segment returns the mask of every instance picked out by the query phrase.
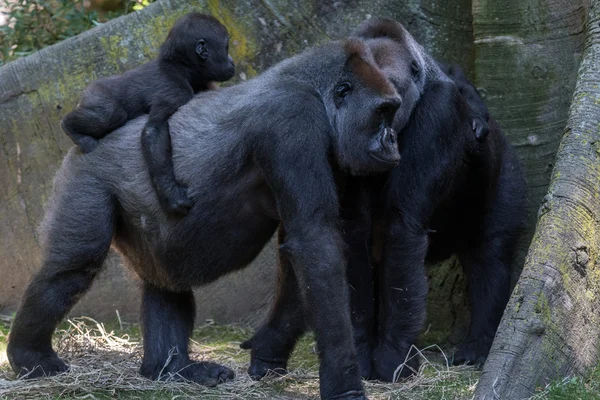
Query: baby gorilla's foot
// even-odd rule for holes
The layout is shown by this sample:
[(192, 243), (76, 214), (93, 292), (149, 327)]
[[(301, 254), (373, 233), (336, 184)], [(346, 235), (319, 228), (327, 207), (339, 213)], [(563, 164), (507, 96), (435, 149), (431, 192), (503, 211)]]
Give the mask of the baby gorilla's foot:
[(186, 216), (193, 204), (192, 200), (187, 193), (187, 187), (175, 183), (169, 190), (163, 192), (164, 196), (159, 196), (160, 202), (162, 207), (167, 213), (182, 216)]

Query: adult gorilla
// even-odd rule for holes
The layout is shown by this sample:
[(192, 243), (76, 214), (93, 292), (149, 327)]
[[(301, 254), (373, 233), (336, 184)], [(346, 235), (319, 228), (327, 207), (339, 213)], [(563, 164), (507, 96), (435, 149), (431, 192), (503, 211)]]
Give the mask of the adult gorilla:
[[(378, 318), (371, 317), (375, 311), (371, 293), (355, 294), (352, 300), (354, 326), (365, 335), (354, 335), (363, 350), (374, 344), (372, 359), (373, 374), (369, 374), (368, 357), (361, 353), (361, 368), (363, 374), (390, 381), (412, 373), (409, 367), (396, 374), (397, 367), (404, 362), (423, 325), (428, 287), (424, 260), (440, 261), (456, 253), (466, 275), (471, 321), (468, 334), (454, 356), (454, 363), (483, 363), (486, 359), (509, 296), (510, 284), (510, 266), (525, 214), (525, 183), (518, 158), (494, 119), (489, 119), (489, 134), (481, 142), (473, 131), (473, 117), (489, 118), (487, 108), (474, 88), (459, 70), (448, 69), (453, 81), (432, 78), (429, 70), (438, 68), (436, 62), (421, 49), (425, 61), (425, 90), (405, 127), (397, 126), (402, 162), (387, 175), (382, 186), (366, 188), (376, 194), (371, 205), (371, 214), (383, 235), (373, 238), (372, 243), (382, 250), (374, 297), (378, 299)], [(398, 22), (383, 19), (367, 21), (357, 29), (356, 35), (366, 39), (373, 51), (379, 66), (392, 81), (398, 73), (395, 60), (384, 55), (399, 53), (409, 34)], [(359, 281), (364, 281), (371, 269), (368, 264), (349, 266), (349, 282), (352, 287)], [(377, 320), (378, 332), (371, 331), (370, 321)], [(416, 357), (411, 360), (414, 368), (418, 363)]]
[(176, 176), (188, 186), (195, 203), (186, 218), (171, 218), (162, 212), (151, 184), (140, 147), (140, 136), (146, 117), (138, 118), (102, 140), (93, 153), (83, 154), (72, 148), (55, 179), (55, 189), (43, 227), (43, 261), (41, 270), (30, 283), (13, 325), (7, 351), (13, 370), (31, 377), (62, 372), (68, 368), (51, 347), (51, 337), (57, 324), (93, 282), (112, 243), (143, 281), (142, 317), (144, 352), (141, 374), (154, 380), (171, 376), (210, 385), (232, 378), (232, 371), (216, 364), (189, 360), (188, 339), (193, 327), (195, 305), (191, 287), (208, 283), (250, 263), (280, 225), (281, 254), (294, 268), (289, 273), (299, 280), (302, 302), (294, 305), (305, 309), (321, 350), (321, 393), (323, 398), (364, 399), (364, 393), (357, 366), (352, 337), (342, 240), (339, 229), (338, 181), (349, 171), (356, 174), (389, 170), (399, 160), (395, 132), (389, 127), (400, 102), (397, 92), (375, 64), (369, 48), (359, 39), (327, 44), (280, 63), (257, 78), (233, 87), (199, 94), (170, 119)]
[[(389, 173), (374, 177), (349, 179), (342, 202), (345, 240), (350, 250), (348, 268), (354, 336), (362, 376), (391, 381), (410, 374), (419, 365), (416, 356), (407, 362), (409, 368), (398, 369), (405, 361), (423, 326), (428, 288), (424, 260), (441, 260), (456, 252), (466, 272), (471, 310), (471, 324), (469, 334), (455, 356), (455, 362), (482, 362), (487, 355), (509, 295), (510, 263), (523, 219), (525, 186), (517, 157), (496, 123), (487, 119), (487, 107), (462, 75), (453, 76), (457, 86), (398, 22), (385, 19), (369, 19), (353, 33), (368, 43), (380, 68), (394, 84), (404, 101), (418, 98), (414, 109), (405, 105), (397, 111), (393, 125), (397, 130), (401, 162)], [(264, 365), (264, 347), (276, 337), (279, 342), (293, 343), (301, 332), (290, 324), (285, 331), (271, 332), (272, 321), (283, 319), (299, 322), (302, 310), (292, 311), (291, 316), (282, 316), (282, 306), (275, 304), (269, 321), (243, 347), (253, 349), (252, 365)], [(271, 365), (279, 370), (285, 368), (288, 352), (283, 347)], [(412, 80), (423, 90), (416, 94), (406, 82), (406, 64), (412, 65)], [(476, 127), (478, 118), (491, 128), (485, 138)], [(288, 293), (280, 293), (276, 301), (284, 302)], [(377, 262), (377, 269), (370, 266), (373, 259)]]

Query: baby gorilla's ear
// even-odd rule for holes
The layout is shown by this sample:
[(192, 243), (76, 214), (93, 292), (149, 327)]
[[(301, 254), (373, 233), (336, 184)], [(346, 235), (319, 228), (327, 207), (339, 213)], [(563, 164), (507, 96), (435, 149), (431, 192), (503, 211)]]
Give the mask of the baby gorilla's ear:
[(206, 60), (208, 57), (208, 51), (205, 39), (199, 39), (196, 45), (196, 52), (202, 60)]
[(390, 38), (396, 41), (402, 41), (405, 37), (405, 31), (402, 25), (395, 20), (383, 18), (371, 18), (361, 23), (352, 33), (352, 36), (356, 36), (365, 39), (381, 38), (385, 37)]

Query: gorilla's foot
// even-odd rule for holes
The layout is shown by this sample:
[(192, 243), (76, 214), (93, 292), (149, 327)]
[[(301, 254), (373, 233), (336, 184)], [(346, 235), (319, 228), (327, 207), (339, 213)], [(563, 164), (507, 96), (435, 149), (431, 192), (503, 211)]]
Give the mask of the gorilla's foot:
[(482, 366), (485, 362), (489, 353), (493, 340), (486, 335), (477, 339), (470, 339), (468, 338), (460, 345), (458, 350), (454, 353), (453, 360), (453, 365), (469, 364), (470, 365)]
[(409, 354), (410, 346), (406, 345), (397, 347), (385, 342), (377, 347), (373, 352), (373, 371), (372, 378), (390, 382), (394, 382), (401, 378), (406, 378), (416, 373), (419, 368), (419, 357), (415, 354)]
[(357, 359), (360, 376), (364, 379), (370, 379), (372, 372), (372, 350), (371, 345), (367, 342), (355, 342), (356, 351), (357, 355)]
[(343, 394), (327, 398), (329, 399), (327, 400), (367, 400), (367, 398), (363, 392), (361, 391), (351, 391)]
[(7, 350), (7, 355), (12, 369), (21, 377), (26, 379), (37, 378), (45, 376), (51, 376), (68, 371), (69, 367), (62, 361), (52, 349), (44, 351), (39, 351), (31, 348), (23, 347), (16, 347), (9, 343)]
[(150, 379), (157, 380), (191, 381), (209, 387), (213, 387), (219, 384), (234, 379), (234, 372), (225, 366), (210, 362), (192, 362), (180, 368), (168, 366), (164, 368), (148, 368), (146, 365), (141, 367), (140, 374)]
[(283, 358), (264, 358), (256, 356), (253, 351), (250, 365), (248, 369), (248, 373), (250, 377), (254, 380), (259, 380), (267, 375), (279, 376), (287, 374), (287, 359)]

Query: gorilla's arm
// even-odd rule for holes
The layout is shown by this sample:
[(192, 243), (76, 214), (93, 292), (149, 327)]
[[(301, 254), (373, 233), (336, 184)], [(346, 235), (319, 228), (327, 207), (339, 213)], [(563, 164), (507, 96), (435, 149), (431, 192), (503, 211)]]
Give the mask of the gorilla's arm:
[[(330, 127), (323, 111), (297, 96), (297, 106), (304, 111), (302, 117), (289, 119), (284, 126), (277, 126), (283, 139), (259, 152), (258, 164), (263, 170), (268, 184), (274, 194), (284, 233), (280, 237), (281, 258), (287, 267), (293, 269), (288, 292), (278, 300), (288, 303), (286, 307), (274, 307), (267, 326), (272, 326), (270, 332), (258, 333), (252, 340), (252, 362), (250, 372), (260, 377), (270, 369), (284, 368), (298, 335), (304, 329), (304, 321), (293, 314), (293, 309), (303, 308), (307, 324), (314, 329), (318, 346), (321, 351), (321, 372), (329, 376), (322, 375), (321, 398), (328, 398), (334, 393), (338, 393), (343, 385), (360, 394), (362, 390), (351, 336), (339, 334), (351, 330), (345, 268), (344, 246), (339, 227), (339, 204), (335, 179), (327, 155), (330, 146), (327, 131)], [(310, 132), (299, 131), (297, 127), (310, 127)], [(311, 115), (310, 121), (306, 120), (305, 115)], [(264, 360), (274, 360), (272, 365)]]

